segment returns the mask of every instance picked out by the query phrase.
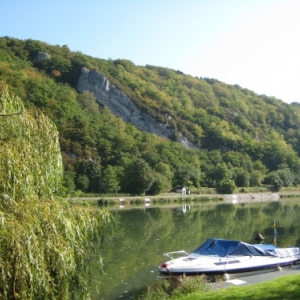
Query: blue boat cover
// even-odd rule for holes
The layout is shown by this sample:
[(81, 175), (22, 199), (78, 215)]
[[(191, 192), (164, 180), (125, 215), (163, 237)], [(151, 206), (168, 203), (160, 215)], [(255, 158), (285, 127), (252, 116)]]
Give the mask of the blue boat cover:
[(221, 257), (232, 256), (277, 256), (276, 252), (276, 248), (272, 245), (255, 245), (249, 244), (239, 241), (220, 239), (216, 239), (212, 238), (206, 240), (201, 246), (192, 252), (192, 254), (208, 255), (212, 255)]

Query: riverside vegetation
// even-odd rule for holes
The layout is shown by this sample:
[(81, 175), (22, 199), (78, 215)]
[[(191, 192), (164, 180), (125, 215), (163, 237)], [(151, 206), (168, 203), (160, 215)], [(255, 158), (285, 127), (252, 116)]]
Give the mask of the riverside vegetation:
[(299, 285), (300, 275), (288, 275), (269, 281), (256, 284), (249, 286), (234, 286), (223, 289), (213, 290), (205, 278), (201, 276), (196, 278), (184, 277), (178, 280), (169, 282), (161, 281), (157, 284), (146, 288), (140, 295), (136, 296), (135, 300), (165, 300), (169, 299), (180, 300), (208, 300), (221, 299), (225, 300), (244, 299), (271, 299), (269, 300), (299, 299), (300, 295), (300, 287)]
[(112, 228), (112, 217), (106, 210), (99, 210), (95, 212), (80, 210), (64, 201), (55, 199), (54, 195), (59, 189), (62, 177), (62, 161), (57, 132), (55, 124), (39, 110), (35, 108), (27, 111), (20, 98), (10, 95), (7, 88), (4, 88), (0, 96), (0, 200), (0, 299), (7, 299), (89, 299), (89, 270), (88, 257), (93, 255), (98, 257), (96, 269), (101, 271), (103, 267), (99, 251), (93, 251), (92, 242), (97, 241), (101, 245), (106, 235)]
[[(154, 195), (169, 191), (183, 185), (193, 191), (203, 187), (216, 189), (222, 193), (229, 193), (238, 188), (258, 187), (264, 185), (278, 191), (283, 187), (298, 187), (300, 180), (299, 140), (300, 132), (300, 107), (298, 103), (287, 104), (275, 98), (257, 94), (237, 85), (228, 85), (215, 79), (192, 77), (179, 71), (149, 65), (137, 66), (125, 59), (105, 60), (70, 51), (67, 45), (53, 46), (34, 40), (20, 40), (4, 36), (0, 40), (0, 88), (7, 84), (11, 92), (23, 99), (26, 108), (30, 108), (36, 106), (54, 122), (59, 132), (59, 140), (63, 161), (63, 184), (59, 193), (66, 195), (80, 193), (100, 193), (141, 195), (145, 193)], [(141, 110), (152, 116), (155, 120), (174, 131), (174, 135), (169, 140), (140, 130), (116, 117), (106, 108), (96, 102), (94, 94), (88, 92), (78, 93), (76, 87), (83, 67), (101, 72)], [(188, 148), (177, 141), (180, 136), (186, 137), (194, 147)], [(47, 53), (46, 59), (42, 60), (37, 59), (39, 53)]]

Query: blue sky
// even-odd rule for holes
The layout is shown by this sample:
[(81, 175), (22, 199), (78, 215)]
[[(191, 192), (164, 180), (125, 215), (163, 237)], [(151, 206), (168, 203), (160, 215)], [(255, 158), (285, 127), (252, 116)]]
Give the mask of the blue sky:
[(214, 78), (229, 84), (236, 84), (260, 94), (273, 96), (286, 102), (300, 102), (300, 0), (98, 0), (51, 0), (47, 1), (27, 0), (0, 0), (0, 36), (8, 36), (21, 39), (34, 39), (46, 42), (52, 45), (67, 45), (73, 51), (79, 51), (85, 54), (104, 59), (130, 59), (134, 64), (143, 66), (147, 64), (175, 69), (194, 76)]

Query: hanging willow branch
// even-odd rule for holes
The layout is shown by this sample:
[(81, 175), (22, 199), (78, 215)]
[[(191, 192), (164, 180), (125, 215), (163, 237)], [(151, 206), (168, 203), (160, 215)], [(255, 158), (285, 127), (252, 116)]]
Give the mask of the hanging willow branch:
[(0, 193), (4, 193), (16, 201), (31, 200), (36, 198), (45, 199), (52, 198), (53, 194), (58, 190), (62, 177), (62, 160), (58, 136), (58, 132), (54, 123), (47, 117), (41, 113), (39, 109), (26, 110), (20, 98), (10, 95), (6, 86), (1, 93), (0, 102), (0, 106), (1, 116), (6, 116), (0, 119), (0, 149), (1, 153), (0, 162), (0, 178), (1, 184), (0, 189)]
[(1, 116), (6, 117), (7, 117), (15, 115), (18, 115), (24, 113), (21, 111), (19, 112), (7, 114), (0, 113), (0, 117), (3, 117)]
[[(113, 220), (111, 215), (106, 210), (85, 211), (81, 208), (71, 206), (69, 202), (54, 200), (53, 195), (59, 187), (62, 174), (62, 159), (59, 145), (58, 134), (55, 124), (38, 109), (26, 110), (19, 98), (10, 95), (5, 87), (0, 95), (0, 111), (5, 113), (5, 118), (0, 118), (0, 278), (0, 299), (6, 300), (59, 299), (69, 300), (74, 299), (90, 299), (88, 286), (91, 282), (88, 277), (91, 267), (99, 271), (104, 270), (99, 250), (103, 240), (111, 231)], [(91, 266), (86, 262), (88, 258), (97, 255), (96, 265)]]

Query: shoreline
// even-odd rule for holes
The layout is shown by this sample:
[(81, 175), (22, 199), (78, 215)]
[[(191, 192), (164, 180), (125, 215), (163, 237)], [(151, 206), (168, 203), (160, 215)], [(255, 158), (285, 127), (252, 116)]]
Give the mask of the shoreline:
[(152, 205), (173, 204), (192, 203), (217, 202), (230, 204), (245, 203), (251, 203), (269, 201), (277, 201), (281, 198), (289, 198), (300, 197), (300, 190), (298, 191), (266, 192), (254, 193), (247, 193), (221, 194), (189, 194), (185, 195), (177, 193), (159, 195), (155, 196), (107, 196), (103, 195), (95, 196), (83, 196), (64, 198), (67, 201), (81, 205), (97, 205), (101, 206), (126, 205), (143, 205), (148, 206)]

